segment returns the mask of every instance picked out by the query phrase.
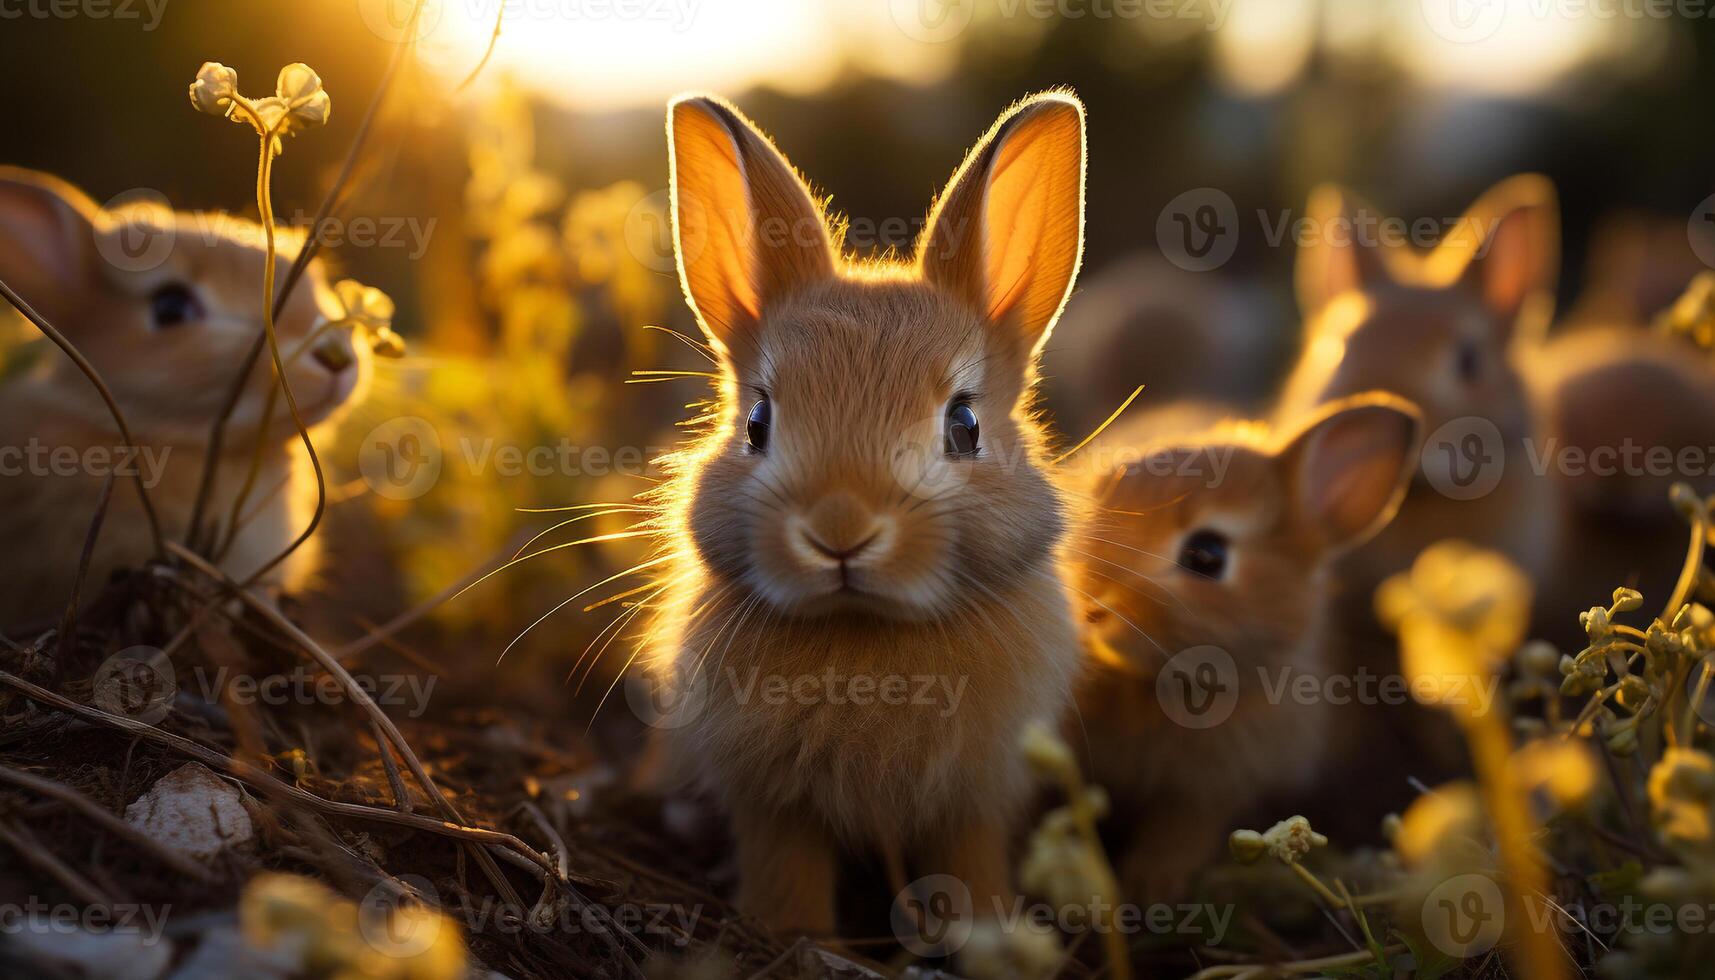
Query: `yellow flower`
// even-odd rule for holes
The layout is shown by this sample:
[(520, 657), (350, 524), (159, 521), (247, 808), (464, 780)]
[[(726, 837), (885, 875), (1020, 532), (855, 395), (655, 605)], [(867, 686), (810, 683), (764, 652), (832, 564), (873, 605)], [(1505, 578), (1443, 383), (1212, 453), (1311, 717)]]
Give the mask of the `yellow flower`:
[(1385, 581), (1376, 592), (1376, 612), (1383, 623), (1400, 635), (1402, 666), (1415, 696), (1427, 703), (1470, 715), (1483, 703), (1472, 695), (1521, 644), (1528, 624), (1532, 592), (1528, 578), (1503, 555), (1459, 541), (1444, 541), (1425, 550), (1408, 570)]
[(1036, 720), (1026, 725), (1019, 738), (1019, 744), (1027, 761), (1041, 778), (1058, 782), (1077, 779), (1079, 772), (1077, 763), (1070, 748), (1046, 723)]
[(316, 881), (290, 874), (264, 873), (249, 881), (239, 901), (239, 921), (246, 940), (253, 948), (278, 950), (298, 955), (301, 970), (310, 976), (363, 977), (372, 980), (459, 980), (466, 974), (467, 956), (463, 939), (455, 925), (435, 910), (413, 904), (376, 906), (367, 901), (363, 910)]
[(1559, 739), (1531, 741), (1514, 753), (1511, 762), (1515, 780), (1527, 791), (1542, 789), (1562, 807), (1577, 807), (1588, 798), (1598, 784), (1598, 773), (1585, 742)]
[(1649, 788), (1653, 821), (1663, 841), (1671, 846), (1706, 849), (1715, 843), (1715, 818), (1710, 805), (1715, 802), (1715, 760), (1705, 753), (1691, 748), (1673, 747), (1668, 749), (1650, 773)]
[(1413, 867), (1448, 863), (1449, 859), (1462, 859), (1482, 850), (1483, 818), (1477, 790), (1469, 783), (1454, 783), (1436, 789), (1417, 798), (1401, 817), (1394, 841), (1395, 849), (1404, 863)]
[(205, 62), (199, 70), (196, 79), (189, 87), (189, 96), (194, 106), (201, 112), (224, 116), (230, 113), (233, 101), (238, 97), (236, 89), (236, 70), (215, 62)]
[(334, 285), (334, 293), (341, 310), (336, 322), (350, 325), (367, 333), (376, 354), (383, 357), (402, 357), (405, 352), (405, 341), (390, 329), (396, 309), (393, 301), (384, 291), (347, 278)]

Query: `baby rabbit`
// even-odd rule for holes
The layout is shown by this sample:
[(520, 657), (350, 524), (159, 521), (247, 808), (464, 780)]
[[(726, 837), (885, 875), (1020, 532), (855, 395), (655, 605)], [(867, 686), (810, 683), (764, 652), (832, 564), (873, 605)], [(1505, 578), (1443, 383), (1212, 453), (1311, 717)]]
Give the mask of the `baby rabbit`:
[(855, 852), (886, 857), (891, 870), (955, 875), (969, 887), (979, 914), (1009, 892), (1008, 832), (1032, 788), (1016, 740), (1028, 721), (1060, 716), (1080, 660), (1068, 599), (1057, 571), (1070, 505), (1043, 468), (1043, 434), (1031, 409), (1036, 359), (1072, 287), (1082, 248), (1084, 140), (1083, 106), (1070, 92), (1052, 90), (1008, 108), (970, 153), (936, 203), (910, 262), (853, 263), (842, 254), (840, 229), (765, 135), (728, 103), (710, 96), (682, 96), (668, 106), (674, 232), (683, 290), (718, 359), (718, 390), (700, 437), (669, 463), (671, 477), (659, 491), (665, 583), (653, 667), (687, 697), (690, 721), (667, 731), (669, 759), (724, 802), (736, 831), (740, 907), (775, 929), (827, 934), (835, 930), (836, 855)]
[[(1087, 599), (1084, 637), (1089, 654), (1068, 733), (1073, 742), (1086, 739), (1093, 780), (1108, 791), (1125, 836), (1118, 865), (1125, 895), (1134, 902), (1181, 898), (1194, 872), (1214, 858), (1237, 821), (1269, 794), (1295, 790), (1318, 770), (1342, 692), (1321, 686), (1336, 671), (1327, 621), (1331, 562), (1388, 525), (1405, 494), (1421, 435), (1420, 413), (1404, 400), (1378, 393), (1347, 397), (1322, 407), (1296, 430), (1272, 434), (1260, 423), (1225, 423), (1204, 434), (1138, 443), (1132, 426), (1097, 444), (1111, 458), (1114, 446), (1135, 447), (1134, 461), (1099, 477), (1094, 488), (1100, 511), (1077, 541), (1077, 582)], [(1316, 680), (1314, 696), (1292, 694), (1307, 676)]]
[(1540, 334), (1558, 267), (1558, 219), (1552, 186), (1544, 178), (1527, 174), (1501, 183), (1479, 198), (1435, 249), (1423, 256), (1380, 239), (1377, 212), (1348, 192), (1330, 186), (1317, 189), (1307, 208), (1314, 235), (1300, 248), (1295, 282), (1305, 320), (1304, 350), (1289, 378), (1275, 415), (1285, 420), (1358, 391), (1388, 390), (1419, 405), (1429, 439), (1415, 483), (1392, 526), (1344, 562), (1344, 573), (1364, 604), (1382, 579), (1408, 566), (1424, 547), (1456, 535), (1504, 552), (1536, 579), (1552, 558), (1559, 517), (1554, 489), (1525, 466), (1537, 432), (1535, 405), (1518, 365), (1521, 352)]
[[(1443, 242), (1425, 256), (1360, 235), (1319, 234), (1299, 254), (1298, 286), (1307, 321), (1307, 345), (1279, 406), (1285, 416), (1356, 390), (1391, 390), (1421, 405), (1429, 434), (1419, 476), (1395, 524), (1346, 563), (1357, 616), (1370, 621), (1369, 596), (1382, 578), (1407, 566), (1419, 550), (1443, 537), (1463, 537), (1509, 554), (1537, 583), (1536, 631), (1564, 643), (1578, 642), (1577, 611), (1607, 600), (1616, 584), (1635, 585), (1665, 599), (1683, 554), (1686, 531), (1667, 503), (1668, 484), (1701, 473), (1587, 472), (1598, 458), (1629, 446), (1675, 458), (1681, 448), (1715, 448), (1715, 368), (1675, 338), (1634, 329), (1590, 328), (1543, 338), (1559, 259), (1558, 216), (1553, 188), (1542, 176), (1524, 175), (1503, 181), (1473, 205)], [(1374, 213), (1346, 192), (1325, 187), (1311, 199), (1313, 226), (1324, 229)]]
[[(153, 541), (130, 473), (141, 475), (166, 538), (184, 541), (206, 457), (208, 434), (243, 356), (263, 328), (259, 295), (265, 253), (259, 227), (228, 216), (136, 208), (107, 212), (67, 183), (45, 174), (0, 167), (0, 277), (81, 350), (110, 387), (139, 446), (127, 451), (110, 414), (88, 379), (58, 351), (48, 351), (31, 372), (0, 384), (0, 535), (14, 558), (0, 566), (0, 624), (20, 625), (57, 615), (70, 597), (82, 545), (108, 473), (116, 474), (111, 500), (92, 558), (88, 581), (96, 589), (114, 569), (138, 564), (154, 555)], [(275, 373), (265, 353), (252, 373), (228, 425), (216, 473), (216, 490), (204, 512), (223, 537), (258, 440), (263, 443), (260, 471), (222, 568), (243, 579), (283, 551), (307, 524), (314, 490), (291, 417), (282, 400), (263, 433), (263, 406)], [(322, 330), (332, 297), (319, 263), (313, 263), (276, 324), (290, 383), (307, 425), (325, 422), (357, 396), (370, 373), (369, 353), (345, 328)], [(268, 581), (284, 587), (298, 584), (314, 565), (302, 549)], [(281, 243), (277, 281), (283, 278), (300, 244), (295, 238)]]

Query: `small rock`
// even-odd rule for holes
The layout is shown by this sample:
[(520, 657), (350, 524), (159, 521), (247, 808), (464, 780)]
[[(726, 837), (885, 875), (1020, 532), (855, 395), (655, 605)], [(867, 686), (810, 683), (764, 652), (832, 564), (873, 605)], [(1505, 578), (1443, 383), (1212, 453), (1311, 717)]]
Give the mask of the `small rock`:
[(225, 849), (252, 840), (254, 828), (237, 789), (199, 763), (188, 763), (165, 776), (125, 809), (125, 820), (166, 846), (206, 861)]

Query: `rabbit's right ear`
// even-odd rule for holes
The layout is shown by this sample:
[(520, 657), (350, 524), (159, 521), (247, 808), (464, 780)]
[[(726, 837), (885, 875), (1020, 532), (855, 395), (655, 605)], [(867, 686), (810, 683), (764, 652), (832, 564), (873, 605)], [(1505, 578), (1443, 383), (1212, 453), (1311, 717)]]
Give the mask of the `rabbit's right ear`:
[(673, 230), (680, 278), (688, 300), (711, 343), (723, 353), (746, 339), (759, 323), (764, 304), (808, 282), (834, 275), (834, 249), (822, 210), (801, 179), (763, 133), (728, 103), (710, 96), (681, 96), (669, 103), (668, 122)]
[(81, 287), (94, 246), (95, 223), (100, 215), (99, 207), (75, 187), (50, 175), (20, 168), (0, 167), (0, 277), (26, 301), (46, 313), (54, 298)]
[(1414, 404), (1389, 394), (1377, 392), (1344, 398), (1325, 407), (1295, 435), (1278, 454), (1291, 495), (1293, 512), (1323, 548), (1339, 551), (1359, 545), (1389, 524), (1402, 502), (1416, 468), (1422, 425), (1421, 413)]
[(1330, 301), (1347, 292), (1368, 292), (1389, 280), (1388, 261), (1378, 234), (1379, 216), (1368, 204), (1348, 190), (1332, 183), (1315, 187), (1306, 205), (1307, 235), (1298, 248), (1294, 277), (1301, 312), (1307, 319), (1317, 315)]

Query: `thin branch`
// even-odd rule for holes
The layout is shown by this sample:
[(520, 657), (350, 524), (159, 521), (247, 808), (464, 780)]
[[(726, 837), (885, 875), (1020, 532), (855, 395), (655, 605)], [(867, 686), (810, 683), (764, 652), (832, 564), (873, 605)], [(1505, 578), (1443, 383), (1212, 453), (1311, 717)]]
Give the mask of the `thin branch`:
[[(114, 420), (127, 447), (135, 450), (139, 447), (111, 391), (92, 364), (84, 356), (62, 333), (26, 302), (4, 281), (0, 279), (0, 294), (68, 356), (97, 390)], [(158, 518), (143, 482), (142, 470), (138, 469), (133, 474), (135, 487), (149, 525), (157, 556), (165, 558), (164, 540)]]
[(71, 654), (75, 641), (77, 612), (83, 587), (101, 529), (110, 504), (115, 476), (110, 472), (103, 482), (101, 493), (83, 544), (70, 595), (60, 627), (59, 656), (62, 663)]
[(229, 757), (190, 740), (136, 720), (76, 703), (5, 671), (0, 671), (0, 685), (9, 687), (34, 702), (72, 714), (85, 721), (156, 742), (230, 776), (273, 798), (282, 799), (331, 815), (410, 828), (470, 842), (504, 847), (526, 860), (536, 876), (547, 881), (557, 874), (550, 859), (511, 834), (367, 805), (328, 800), (281, 781), (263, 769), (239, 759)]

